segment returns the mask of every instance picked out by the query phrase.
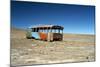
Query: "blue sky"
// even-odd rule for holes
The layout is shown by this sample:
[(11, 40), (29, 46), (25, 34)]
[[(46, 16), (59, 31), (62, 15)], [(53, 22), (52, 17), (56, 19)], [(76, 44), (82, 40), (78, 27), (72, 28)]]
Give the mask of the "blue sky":
[(68, 33), (83, 34), (95, 34), (95, 32), (93, 31), (95, 31), (94, 27), (95, 29), (95, 7), (93, 6), (88, 6), (84, 5), (86, 6), (78, 5), (62, 4), (49, 4), (45, 3), (31, 2), (26, 2), (16, 1), (12, 1), (11, 4), (11, 26), (19, 28), (26, 28), (32, 25), (43, 24), (55, 24), (60, 25), (64, 27), (64, 33)]

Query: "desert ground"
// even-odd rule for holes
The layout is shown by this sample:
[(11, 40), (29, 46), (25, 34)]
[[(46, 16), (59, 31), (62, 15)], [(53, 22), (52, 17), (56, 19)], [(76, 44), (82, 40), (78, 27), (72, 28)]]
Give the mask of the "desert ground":
[(28, 65), (46, 64), (58, 63), (62, 63), (77, 62), (86, 62), (95, 61), (95, 35), (78, 34), (64, 34), (63, 39), (63, 41), (56, 41), (50, 42), (38, 40), (32, 39), (26, 39), (26, 31), (24, 30), (13, 28), (11, 28), (11, 48), (10, 52), (11, 58), (11, 66)]

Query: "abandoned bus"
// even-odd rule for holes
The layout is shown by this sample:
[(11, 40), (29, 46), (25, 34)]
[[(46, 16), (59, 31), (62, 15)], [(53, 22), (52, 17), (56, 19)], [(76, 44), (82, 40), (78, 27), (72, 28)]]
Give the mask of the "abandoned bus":
[(27, 32), (31, 34), (28, 34), (27, 38), (31, 38), (43, 40), (50, 41), (62, 41), (63, 39), (63, 29), (65, 29), (61, 26), (55, 25), (40, 25), (36, 26), (29, 28), (29, 32)]

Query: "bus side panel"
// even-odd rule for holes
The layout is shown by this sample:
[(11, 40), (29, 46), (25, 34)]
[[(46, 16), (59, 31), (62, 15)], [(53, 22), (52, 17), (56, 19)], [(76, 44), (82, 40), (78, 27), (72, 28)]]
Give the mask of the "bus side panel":
[(63, 35), (59, 33), (53, 33), (53, 40), (61, 41), (63, 39)]
[(47, 40), (47, 33), (41, 32), (39, 32), (40, 38), (42, 40)]
[(40, 39), (40, 37), (38, 33), (39, 32), (32, 32), (32, 37), (34, 37), (36, 39)]

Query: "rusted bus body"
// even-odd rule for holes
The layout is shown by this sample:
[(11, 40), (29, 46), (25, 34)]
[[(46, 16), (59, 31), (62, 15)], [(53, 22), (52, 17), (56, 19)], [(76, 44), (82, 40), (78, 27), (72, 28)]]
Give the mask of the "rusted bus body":
[(63, 39), (63, 35), (59, 33), (53, 33), (53, 40), (57, 40), (61, 41)]
[[(63, 40), (63, 27), (56, 25), (41, 25), (43, 26), (39, 26), (31, 27), (33, 33), (36, 32), (37, 32), (37, 33), (39, 37), (38, 39), (50, 41), (57, 41), (55, 40), (59, 41)], [(32, 36), (35, 38), (35, 35)], [(61, 33), (61, 31), (62, 31), (62, 32)]]
[(43, 32), (39, 32), (40, 39), (43, 40), (47, 40), (48, 36), (48, 34)]

